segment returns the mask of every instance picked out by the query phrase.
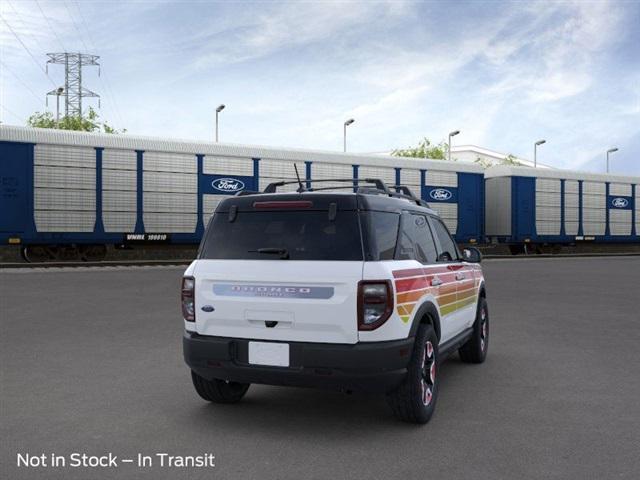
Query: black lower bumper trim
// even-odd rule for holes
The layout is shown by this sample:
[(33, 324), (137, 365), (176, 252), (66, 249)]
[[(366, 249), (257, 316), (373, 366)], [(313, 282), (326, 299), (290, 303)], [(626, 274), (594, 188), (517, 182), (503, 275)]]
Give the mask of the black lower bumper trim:
[(344, 390), (376, 392), (386, 392), (395, 388), (404, 380), (412, 350), (414, 338), (383, 342), (361, 343), (352, 345), (287, 342), (290, 347), (290, 367), (273, 367), (248, 364), (248, 339), (205, 336), (190, 332), (185, 332), (183, 343), (185, 361), (194, 372), (207, 379), (217, 378), (236, 382), (280, 385), (317, 387)]

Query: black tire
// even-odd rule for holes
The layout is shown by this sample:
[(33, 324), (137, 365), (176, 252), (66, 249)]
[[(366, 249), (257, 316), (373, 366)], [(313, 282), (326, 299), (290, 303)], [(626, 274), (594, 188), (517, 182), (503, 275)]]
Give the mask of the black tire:
[(229, 382), (217, 379), (208, 380), (200, 376), (192, 371), (191, 373), (193, 384), (197, 393), (205, 400), (215, 403), (223, 403), (227, 404), (236, 403), (240, 401), (246, 393), (251, 384), (245, 383)]
[(387, 400), (395, 416), (399, 419), (406, 422), (421, 424), (427, 423), (433, 414), (437, 400), (438, 388), (438, 380), (436, 374), (439, 366), (438, 339), (432, 326), (423, 324), (418, 329), (415, 339), (414, 347), (408, 368), (407, 378), (397, 389), (387, 394)]
[(459, 350), (459, 354), (462, 361), (468, 363), (483, 363), (487, 356), (489, 341), (489, 313), (486, 299), (482, 296), (478, 303), (476, 318), (473, 327), (473, 332), (471, 337)]

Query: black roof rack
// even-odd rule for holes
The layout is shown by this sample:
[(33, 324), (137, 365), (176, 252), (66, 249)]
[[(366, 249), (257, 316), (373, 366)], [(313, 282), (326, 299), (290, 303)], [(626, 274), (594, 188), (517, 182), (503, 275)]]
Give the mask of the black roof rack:
[(420, 198), (415, 196), (415, 195), (408, 186), (404, 185), (394, 185), (390, 187), (400, 191), (399, 195), (408, 199), (415, 201), (419, 205), (429, 208), (429, 204)]
[[(408, 186), (404, 185), (395, 185), (388, 187), (381, 179), (369, 178), (341, 178), (337, 179), (319, 179), (313, 180), (307, 179), (300, 181), (284, 181), (269, 183), (262, 193), (276, 193), (278, 187), (295, 184), (301, 186), (296, 190), (298, 193), (328, 190), (357, 188), (357, 193), (367, 194), (382, 195), (409, 200), (417, 204), (428, 208), (428, 204), (421, 199), (415, 196)], [(326, 183), (329, 182), (341, 182), (348, 183), (351, 185), (324, 187), (315, 187), (311, 186), (312, 183)], [(362, 183), (373, 185), (373, 187), (365, 186), (361, 186)], [(395, 192), (389, 189), (395, 189)]]
[[(348, 182), (352, 184), (352, 188), (357, 186), (361, 183), (367, 183), (374, 184), (376, 188), (388, 194), (390, 193), (387, 187), (382, 180), (369, 178), (358, 179), (354, 178), (341, 178), (339, 179), (307, 179), (299, 181), (284, 181), (271, 183), (264, 189), (263, 193), (276, 193), (278, 187), (286, 185), (295, 184), (302, 185), (296, 190), (300, 193), (307, 191), (316, 191), (319, 189), (314, 189), (309, 186), (304, 186), (312, 183), (327, 182)], [(337, 187), (331, 187), (327, 189), (339, 188)]]

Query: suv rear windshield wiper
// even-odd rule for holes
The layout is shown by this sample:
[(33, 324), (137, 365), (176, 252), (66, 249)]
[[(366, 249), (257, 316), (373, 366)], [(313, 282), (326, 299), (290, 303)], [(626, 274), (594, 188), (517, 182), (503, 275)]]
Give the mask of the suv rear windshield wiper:
[(280, 255), (280, 259), (288, 259), (290, 258), (288, 250), (284, 248), (268, 247), (264, 248), (260, 248), (256, 250), (249, 250), (248, 252), (252, 253), (269, 254), (273, 254)]

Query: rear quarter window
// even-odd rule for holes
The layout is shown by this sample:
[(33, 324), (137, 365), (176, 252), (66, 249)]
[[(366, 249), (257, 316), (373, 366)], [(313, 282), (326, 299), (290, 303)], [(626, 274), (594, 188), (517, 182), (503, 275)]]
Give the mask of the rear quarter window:
[(373, 211), (366, 211), (360, 213), (365, 235), (365, 247), (368, 261), (374, 261), (393, 260), (395, 254), (399, 228), (400, 216), (398, 213)]

